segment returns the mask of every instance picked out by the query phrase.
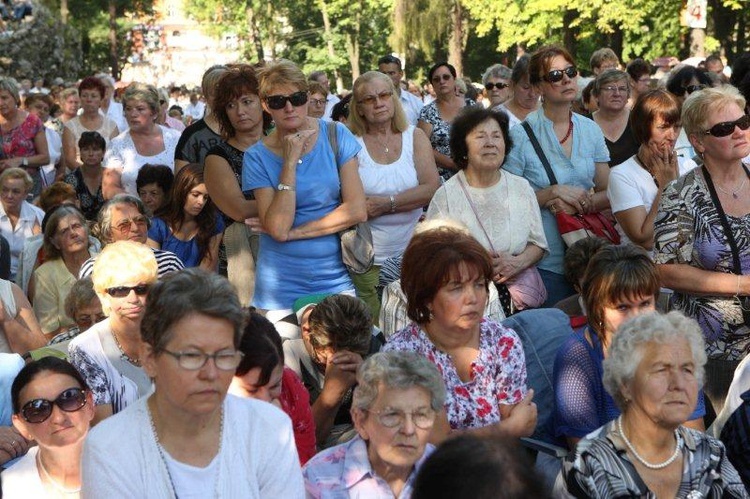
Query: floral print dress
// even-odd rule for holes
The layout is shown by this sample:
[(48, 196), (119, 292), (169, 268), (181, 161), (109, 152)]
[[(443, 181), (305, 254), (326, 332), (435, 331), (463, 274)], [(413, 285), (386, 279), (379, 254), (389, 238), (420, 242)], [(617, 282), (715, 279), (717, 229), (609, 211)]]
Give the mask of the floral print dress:
[[(451, 156), (450, 143), (450, 133), (452, 124), (442, 119), (437, 105), (437, 101), (433, 101), (421, 109), (419, 116), (419, 120), (427, 123), (432, 126), (432, 132), (429, 139), (433, 150), (449, 157)], [(456, 172), (454, 171), (438, 167), (439, 173), (443, 180), (447, 180)], [(465, 99), (465, 106), (473, 106), (477, 103), (470, 99)]]

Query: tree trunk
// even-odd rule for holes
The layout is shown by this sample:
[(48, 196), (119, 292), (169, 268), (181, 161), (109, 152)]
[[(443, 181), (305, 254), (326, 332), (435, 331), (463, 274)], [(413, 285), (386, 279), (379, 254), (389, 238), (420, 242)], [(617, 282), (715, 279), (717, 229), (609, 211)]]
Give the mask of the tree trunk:
[(463, 76), (463, 67), (462, 60), (463, 56), (464, 32), (464, 26), (463, 9), (459, 0), (454, 0), (451, 9), (451, 31), (449, 37), (448, 62), (454, 66), (458, 76)]
[(68, 0), (61, 0), (60, 5), (60, 11), (61, 21), (63, 24), (67, 24), (69, 12), (68, 5)]
[(563, 17), (563, 44), (567, 51), (575, 58), (577, 50), (577, 29), (572, 27), (571, 26), (578, 16), (578, 11), (574, 10), (566, 10)]
[(393, 24), (393, 31), (391, 37), (391, 45), (394, 52), (398, 54), (402, 61), (405, 61), (405, 56), (407, 51), (406, 18), (406, 2), (410, 0), (395, 0)]
[(613, 31), (609, 36), (609, 44), (610, 48), (614, 51), (620, 61), (622, 62), (622, 56), (624, 41), (624, 35), (622, 29), (618, 26), (614, 26)]
[(276, 21), (275, 19), (276, 13), (272, 2), (266, 2), (266, 12), (264, 24), (266, 29), (268, 47), (270, 52), (269, 55), (271, 60), (275, 60), (277, 57), (276, 51), (277, 41), (277, 33), (280, 29), (277, 30), (275, 25)]
[(735, 25), (738, 17), (742, 15), (742, 12), (732, 10), (724, 5), (722, 1), (713, 0), (709, 2), (709, 11), (713, 24), (713, 36), (719, 41), (720, 45), (725, 51), (726, 57), (730, 60), (734, 60), (735, 50), (734, 42), (735, 44), (734, 34), (739, 32), (735, 30)]
[(690, 29), (690, 57), (705, 57), (705, 39), (706, 35), (704, 29), (696, 28)]
[(251, 1), (248, 1), (246, 9), (246, 13), (248, 25), (248, 37), (252, 45), (253, 45), (258, 62), (264, 61), (264, 52), (260, 32), (257, 23), (255, 12)]
[[(319, 3), (323, 19), (324, 27), (324, 33), (326, 41), (328, 54), (332, 61), (335, 59), (335, 50), (334, 46), (330, 20), (327, 9), (327, 6), (325, 0), (319, 0)], [(343, 79), (338, 69), (334, 69), (334, 73), (337, 89), (330, 89), (333, 94), (337, 93), (339, 89), (343, 89)]]
[(109, 24), (109, 32), (108, 36), (109, 42), (109, 51), (111, 71), (113, 77), (116, 81), (120, 79), (120, 67), (118, 53), (117, 30), (117, 0), (109, 0), (108, 4)]
[(356, 80), (360, 75), (360, 44), (359, 44), (361, 20), (361, 12), (364, 7), (361, 1), (355, 6), (353, 6), (356, 10), (354, 21), (351, 32), (347, 36), (347, 49), (351, 65), (352, 81)]

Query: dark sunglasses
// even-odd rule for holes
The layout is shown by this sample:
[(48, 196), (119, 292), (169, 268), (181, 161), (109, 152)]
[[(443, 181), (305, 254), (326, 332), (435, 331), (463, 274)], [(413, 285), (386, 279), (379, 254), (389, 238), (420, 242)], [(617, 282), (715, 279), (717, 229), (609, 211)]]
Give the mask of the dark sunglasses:
[(433, 76), (432, 81), (435, 82), (440, 82), (441, 80), (446, 81), (450, 80), (453, 76), (450, 74), (444, 74), (442, 75), (437, 75)]
[(265, 100), (269, 108), (275, 110), (279, 110), (285, 107), (287, 102), (290, 102), (295, 108), (304, 105), (308, 100), (308, 94), (304, 91), (299, 91), (287, 96), (283, 95), (274, 95), (266, 97)]
[(485, 88), (489, 91), (493, 91), (493, 88), (498, 88), (496, 89), (501, 90), (509, 87), (509, 84), (500, 82), (501, 83), (494, 83), (490, 82), (485, 84)]
[(123, 298), (128, 296), (132, 290), (138, 296), (143, 296), (147, 294), (151, 286), (147, 284), (142, 284), (134, 286), (121, 286), (109, 288), (106, 289), (106, 293), (113, 297), (118, 298)]
[(706, 85), (698, 84), (700, 85), (689, 85), (683, 88), (683, 90), (689, 94), (689, 95), (697, 91), (698, 91), (702, 90), (706, 88)]
[(745, 114), (740, 118), (734, 121), (718, 123), (703, 133), (709, 134), (715, 137), (725, 137), (731, 135), (737, 126), (742, 130), (747, 130), (750, 126), (750, 115)]
[(46, 421), (50, 416), (53, 409), (53, 405), (57, 405), (60, 409), (66, 412), (75, 412), (86, 406), (86, 390), (75, 387), (64, 390), (55, 400), (35, 399), (28, 402), (23, 406), (20, 412), (21, 416), (29, 423), (36, 424)]
[(544, 76), (544, 80), (550, 83), (555, 83), (559, 82), (563, 80), (564, 75), (566, 75), (571, 79), (577, 76), (578, 72), (577, 68), (573, 66), (570, 66), (563, 70), (554, 70), (550, 71)]

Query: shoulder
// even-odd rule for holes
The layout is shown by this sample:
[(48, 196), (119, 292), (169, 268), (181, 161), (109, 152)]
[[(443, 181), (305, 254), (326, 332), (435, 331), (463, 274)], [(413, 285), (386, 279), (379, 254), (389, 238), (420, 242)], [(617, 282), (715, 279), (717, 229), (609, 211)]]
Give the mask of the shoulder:
[(418, 324), (412, 322), (409, 325), (390, 336), (382, 351), (404, 351), (415, 350), (424, 343), (420, 339), (420, 328)]
[(517, 192), (516, 189), (530, 190), (533, 194), (533, 190), (527, 179), (521, 176), (511, 172), (507, 171), (503, 171), (503, 176), (508, 185), (512, 190), (511, 192)]
[(256, 438), (271, 440), (278, 435), (279, 429), (286, 427), (291, 432), (291, 422), (287, 414), (274, 405), (254, 399), (246, 398), (242, 398), (229, 394), (227, 394), (225, 404), (227, 415), (233, 420), (232, 424), (236, 427), (244, 427)]
[(168, 139), (175, 142), (180, 138), (181, 134), (179, 131), (160, 125), (158, 125), (165, 139)]
[(86, 449), (97, 448), (104, 451), (116, 453), (121, 456), (126, 454), (130, 455), (137, 444), (138, 438), (144, 424), (149, 424), (144, 420), (148, 418), (146, 401), (149, 397), (144, 397), (130, 404), (124, 409), (100, 422), (90, 430), (86, 439)]
[(480, 325), (481, 333), (491, 338), (500, 340), (507, 339), (520, 343), (520, 339), (517, 333), (511, 328), (503, 325), (490, 319), (483, 319)]
[(101, 342), (99, 338), (99, 331), (103, 328), (108, 328), (108, 319), (96, 324), (84, 332), (75, 337), (69, 344), (68, 348), (71, 355), (76, 350), (90, 351), (94, 347), (101, 348)]

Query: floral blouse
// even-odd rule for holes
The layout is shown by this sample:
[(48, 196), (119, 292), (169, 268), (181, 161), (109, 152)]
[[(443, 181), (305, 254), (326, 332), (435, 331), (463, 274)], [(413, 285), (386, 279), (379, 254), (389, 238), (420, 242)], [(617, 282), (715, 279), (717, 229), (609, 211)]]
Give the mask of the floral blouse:
[[(434, 150), (449, 157), (451, 156), (450, 143), (450, 134), (452, 123), (442, 120), (437, 105), (437, 101), (433, 101), (421, 109), (419, 116), (419, 120), (427, 123), (432, 126), (432, 132), (430, 138), (431, 145)], [(442, 168), (438, 168), (441, 176), (446, 180), (452, 176), (455, 172)], [(470, 99), (465, 99), (465, 106), (471, 106), (476, 105), (476, 102)]]
[(521, 341), (514, 331), (490, 320), (483, 319), (480, 325), (479, 353), (471, 368), (471, 380), (467, 382), (462, 381), (449, 355), (436, 347), (426, 333), (417, 324), (413, 323), (390, 337), (382, 351), (413, 351), (423, 356), (436, 365), (442, 376), (446, 386), (446, 400), (445, 405), (451, 429), (481, 428), (499, 422), (501, 418), (499, 410), (500, 405), (515, 405), (524, 399), (527, 390), (526, 381), (527, 375), (524, 354)]
[[(664, 192), (655, 222), (654, 237), (655, 260), (657, 264), (685, 264), (709, 271), (732, 273), (733, 265), (732, 253), (700, 168), (694, 169), (668, 185)], [(697, 320), (703, 330), (708, 358), (731, 360), (741, 360), (750, 350), (750, 329), (744, 322), (739, 302), (734, 297), (721, 297), (675, 292), (673, 306)], [(742, 274), (750, 274), (750, 214), (740, 217), (727, 216), (739, 249)]]
[(34, 143), (34, 139), (38, 132), (43, 129), (43, 125), (39, 117), (33, 114), (29, 113), (23, 122), (18, 126), (7, 132), (0, 133), (2, 140), (2, 152), (4, 158), (12, 158), (33, 156), (37, 154), (36, 147)]

